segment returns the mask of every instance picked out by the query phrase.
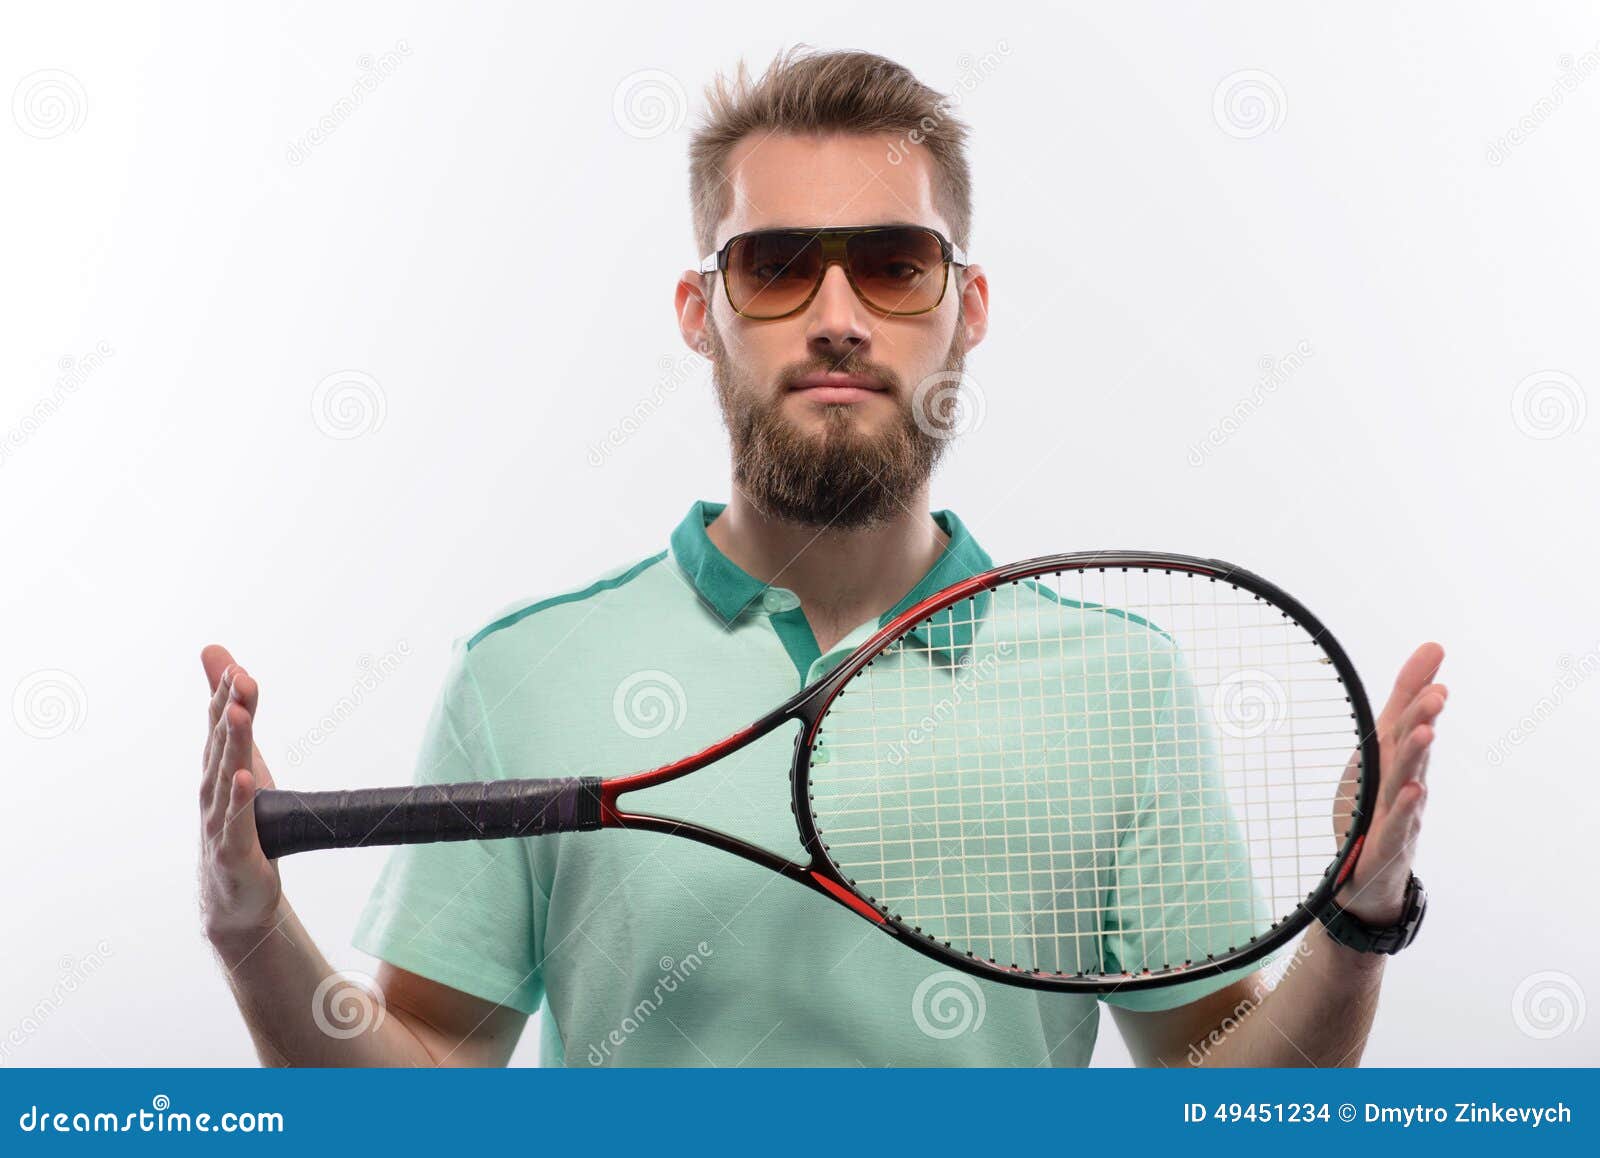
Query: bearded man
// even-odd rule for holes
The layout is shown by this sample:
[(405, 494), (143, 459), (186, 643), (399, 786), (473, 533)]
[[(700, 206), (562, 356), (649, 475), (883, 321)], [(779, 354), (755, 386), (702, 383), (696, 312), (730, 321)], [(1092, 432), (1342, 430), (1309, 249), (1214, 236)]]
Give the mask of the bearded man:
[[(418, 783), (623, 772), (656, 766), (721, 739), (828, 672), (891, 616), (992, 562), (952, 511), (929, 512), (929, 477), (959, 421), (962, 362), (987, 333), (988, 279), (966, 256), (972, 212), (964, 129), (939, 96), (898, 64), (869, 53), (783, 55), (762, 77), (718, 81), (690, 150), (690, 189), (700, 262), (677, 279), (673, 304), (685, 343), (709, 357), (732, 451), (729, 501), (693, 503), (664, 549), (630, 561), (582, 589), (512, 608), (459, 639), (416, 766)], [(530, 1015), (541, 1013), (541, 1060), (576, 1065), (1086, 1065), (1103, 1003), (1111, 1008), (1136, 1060), (1146, 1064), (1345, 1064), (1359, 1057), (1374, 1008), (1382, 960), (1322, 939), (1270, 997), (1246, 979), (1201, 980), (1125, 996), (1046, 993), (950, 974), (867, 927), (849, 910), (719, 850), (652, 832), (620, 832), (405, 846), (393, 852), (357, 929), (356, 944), (379, 958), (387, 1015), (361, 1035), (321, 1032), (315, 1010), (335, 974), (293, 912), (255, 834), (251, 801), (271, 780), (250, 735), (260, 689), (223, 648), (202, 655), (213, 693), (203, 786), (205, 922), (265, 1063), (479, 1065), (506, 1063)], [(789, 811), (790, 733), (778, 731), (696, 776), (641, 791), (640, 811), (682, 817), (803, 859)], [(1429, 682), (1442, 654), (1430, 644), (1406, 665), (1386, 714), (1401, 737), (1389, 783), (1418, 784), (1444, 690)], [(1399, 914), (1422, 795), (1394, 789), (1382, 875), (1362, 889), (1360, 918), (1378, 926)], [(978, 1012), (952, 1033), (936, 1004), (944, 999)]]

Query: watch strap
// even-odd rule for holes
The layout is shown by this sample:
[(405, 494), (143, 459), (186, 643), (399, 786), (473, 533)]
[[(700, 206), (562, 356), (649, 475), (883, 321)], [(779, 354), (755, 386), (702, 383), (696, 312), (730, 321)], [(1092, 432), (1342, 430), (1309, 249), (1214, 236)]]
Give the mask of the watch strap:
[(1388, 926), (1373, 926), (1331, 901), (1318, 915), (1330, 937), (1339, 944), (1358, 951), (1391, 955), (1409, 946), (1415, 939), (1421, 927), (1427, 906), (1427, 895), (1418, 877), (1413, 872), (1408, 879), (1402, 914), (1398, 921)]

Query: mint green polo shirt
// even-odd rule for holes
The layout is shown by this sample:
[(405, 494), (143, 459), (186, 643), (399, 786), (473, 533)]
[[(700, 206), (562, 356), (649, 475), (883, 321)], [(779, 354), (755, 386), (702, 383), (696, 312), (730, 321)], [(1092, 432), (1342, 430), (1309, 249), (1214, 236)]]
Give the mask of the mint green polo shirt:
[[(394, 965), (491, 1002), (531, 1014), (543, 1009), (541, 1059), (546, 1065), (1086, 1065), (1094, 1046), (1100, 1000), (1146, 1011), (1177, 1006), (1227, 984), (1249, 970), (1162, 989), (1096, 997), (1038, 992), (970, 977), (914, 952), (837, 903), (740, 858), (685, 839), (647, 832), (600, 831), (511, 840), (400, 846), (387, 862), (356, 930), (356, 946)], [(829, 671), (888, 619), (919, 599), (993, 564), (959, 519), (948, 510), (932, 515), (951, 541), (941, 558), (897, 605), (822, 653), (793, 592), (759, 582), (728, 559), (705, 533), (723, 505), (699, 502), (673, 532), (668, 549), (618, 569), (577, 591), (511, 607), (479, 630), (458, 639), (417, 760), (415, 782), (582, 775), (615, 776), (660, 765), (723, 739)], [(796, 725), (778, 731), (688, 777), (625, 797), (628, 809), (691, 819), (798, 860), (806, 859), (790, 811), (789, 769)]]

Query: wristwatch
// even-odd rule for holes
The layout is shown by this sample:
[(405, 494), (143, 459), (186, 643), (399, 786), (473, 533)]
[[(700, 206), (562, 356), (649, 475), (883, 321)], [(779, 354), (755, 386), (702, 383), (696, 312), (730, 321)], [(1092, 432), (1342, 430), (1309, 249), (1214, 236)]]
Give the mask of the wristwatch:
[(1408, 946), (1416, 939), (1426, 913), (1427, 895), (1418, 877), (1413, 872), (1409, 878), (1404, 896), (1403, 912), (1397, 922), (1388, 926), (1374, 926), (1360, 919), (1331, 900), (1318, 915), (1328, 934), (1335, 942), (1358, 951), (1393, 955)]

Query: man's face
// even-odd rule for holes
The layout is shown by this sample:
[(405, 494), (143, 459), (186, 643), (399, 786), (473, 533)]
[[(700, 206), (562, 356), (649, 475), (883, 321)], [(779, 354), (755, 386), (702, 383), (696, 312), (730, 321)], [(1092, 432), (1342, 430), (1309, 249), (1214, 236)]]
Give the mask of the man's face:
[[(859, 300), (840, 265), (831, 265), (810, 304), (792, 316), (757, 322), (734, 313), (718, 274), (679, 285), (679, 311), (686, 338), (709, 349), (722, 410), (733, 443), (735, 484), (764, 512), (800, 524), (841, 528), (872, 526), (906, 508), (926, 482), (947, 439), (949, 385), (960, 373), (966, 350), (982, 336), (985, 288), (977, 271), (952, 270), (944, 298), (934, 311), (916, 316), (888, 316)], [(928, 226), (949, 237), (950, 226), (932, 204), (932, 169), (921, 151), (890, 164), (893, 136), (756, 136), (735, 147), (728, 172), (733, 209), (718, 228), (717, 245), (750, 230), (906, 223)], [(936, 390), (917, 393), (918, 386), (937, 373)]]

